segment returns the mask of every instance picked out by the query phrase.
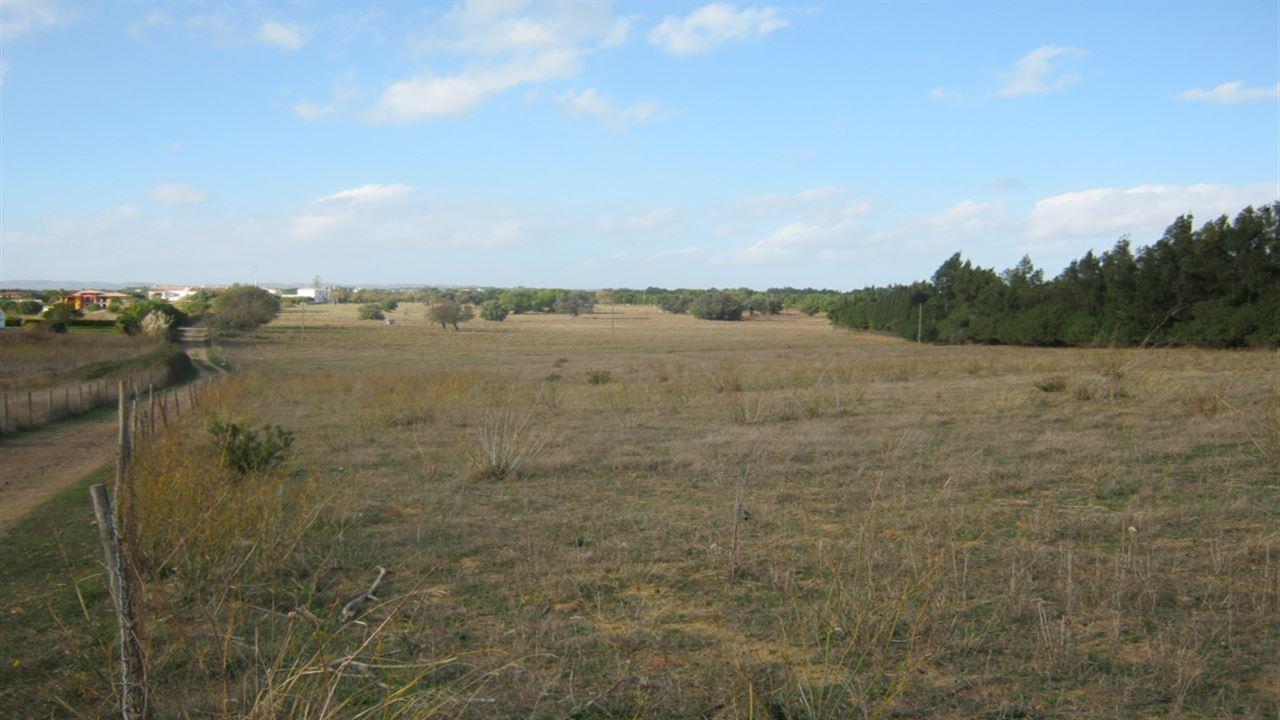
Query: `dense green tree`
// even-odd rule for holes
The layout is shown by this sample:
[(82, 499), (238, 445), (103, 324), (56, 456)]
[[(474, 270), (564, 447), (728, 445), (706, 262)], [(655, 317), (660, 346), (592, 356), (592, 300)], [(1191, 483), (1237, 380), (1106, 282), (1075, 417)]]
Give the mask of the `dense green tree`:
[(583, 313), (590, 313), (594, 310), (595, 297), (589, 293), (578, 291), (567, 291), (558, 293), (554, 303), (554, 311), (575, 317)]
[(277, 295), (255, 286), (234, 286), (217, 294), (212, 301), (211, 308), (207, 316), (207, 325), (216, 333), (227, 334), (251, 332), (274, 319), (280, 313), (281, 301)]
[(744, 311), (744, 305), (730, 292), (710, 291), (703, 294), (691, 303), (688, 309), (689, 314), (700, 319), (707, 320), (736, 321), (740, 320)]
[(508, 309), (499, 300), (488, 300), (480, 307), (480, 317), (488, 321), (501, 322), (505, 320), (508, 314)]

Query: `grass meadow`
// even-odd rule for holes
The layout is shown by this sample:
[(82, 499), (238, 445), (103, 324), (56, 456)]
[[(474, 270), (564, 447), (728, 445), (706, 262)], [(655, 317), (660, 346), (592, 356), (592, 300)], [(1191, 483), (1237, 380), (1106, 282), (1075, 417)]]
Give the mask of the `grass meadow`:
[[(225, 343), (217, 353), (238, 372), (206, 395), (199, 419), (144, 448), (134, 469), (127, 528), (139, 558), (153, 704), (162, 717), (323, 718), (868, 718), (903, 717), (1274, 718), (1280, 708), (1280, 535), (1277, 531), (1280, 392), (1276, 352), (927, 346), (832, 329), (822, 320), (791, 314), (718, 324), (643, 308), (602, 308), (589, 316), (529, 315), (466, 323), (460, 332), (429, 327), (423, 306), (407, 304), (390, 314), (394, 325), (356, 320), (357, 306), (292, 307), (256, 337)], [(1, 635), (0, 709), (32, 708), (30, 717), (101, 717), (112, 712), (111, 627), (84, 497), (68, 494), (5, 538), (25, 560), (0, 571), (8, 597)], [(296, 437), (285, 466), (240, 478), (221, 467), (204, 425), (215, 419), (283, 426)], [(390, 571), (355, 621), (343, 622), (339, 611), (373, 582), (378, 566)]]

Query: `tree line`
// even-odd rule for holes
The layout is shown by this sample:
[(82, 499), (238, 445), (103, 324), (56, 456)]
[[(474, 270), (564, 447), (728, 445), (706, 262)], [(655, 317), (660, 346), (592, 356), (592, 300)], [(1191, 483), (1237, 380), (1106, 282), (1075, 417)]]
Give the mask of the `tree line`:
[(1057, 277), (1047, 280), (1028, 257), (1003, 272), (976, 266), (957, 253), (946, 260), (928, 281), (855, 291), (832, 299), (826, 313), (835, 326), (892, 332), (907, 338), (933, 342), (962, 342), (1034, 345), (1180, 344), (1217, 347), (1274, 346), (1280, 344), (1280, 241), (1277, 234), (1280, 203), (1242, 210), (1233, 220), (1224, 215), (1195, 228), (1192, 215), (1179, 216), (1153, 244), (1134, 250), (1128, 237), (1121, 238), (1111, 250), (1096, 255), (1091, 251), (1068, 265)]

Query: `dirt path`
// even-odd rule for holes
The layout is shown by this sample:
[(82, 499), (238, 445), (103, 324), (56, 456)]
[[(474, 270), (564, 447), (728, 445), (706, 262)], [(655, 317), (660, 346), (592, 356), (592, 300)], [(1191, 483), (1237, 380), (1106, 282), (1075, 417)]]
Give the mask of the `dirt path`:
[[(0, 537), (19, 519), (53, 495), (115, 458), (116, 419), (112, 416), (100, 419), (76, 421), (26, 432), (13, 437), (0, 439)], [(226, 373), (224, 369), (210, 362), (207, 345), (207, 336), (202, 329), (194, 333), (184, 332), (181, 342), (202, 373)]]
[(68, 423), (28, 432), (0, 440), (0, 535), (6, 532), (12, 524), (60, 490), (114, 459), (116, 423), (113, 418)]

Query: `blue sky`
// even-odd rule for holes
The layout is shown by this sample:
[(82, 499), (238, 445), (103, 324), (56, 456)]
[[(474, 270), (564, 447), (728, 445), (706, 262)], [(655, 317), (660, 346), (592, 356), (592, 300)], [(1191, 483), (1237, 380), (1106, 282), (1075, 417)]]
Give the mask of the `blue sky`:
[(1026, 253), (1052, 274), (1089, 248), (1108, 249), (1123, 233), (1146, 245), (1180, 212), (1207, 218), (1278, 199), (1280, 179), (1280, 14), (1277, 2), (1016, 4), (911, 3), (462, 3), (458, 4), (212, 3), (163, 4), (15, 2), (0, 3), (0, 280), (22, 278), (211, 283), (324, 279), (342, 283), (435, 283), (552, 286), (812, 286), (844, 289), (924, 278), (954, 251), (1003, 269)]

